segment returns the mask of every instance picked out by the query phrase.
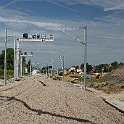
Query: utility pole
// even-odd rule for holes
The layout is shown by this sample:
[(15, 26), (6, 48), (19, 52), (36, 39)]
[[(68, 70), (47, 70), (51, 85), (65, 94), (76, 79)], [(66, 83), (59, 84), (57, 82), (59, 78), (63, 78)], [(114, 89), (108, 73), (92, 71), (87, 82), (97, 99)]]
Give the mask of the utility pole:
[(86, 71), (87, 57), (87, 26), (85, 26), (83, 27), (84, 31), (84, 44), (83, 42), (84, 46), (84, 91), (86, 91)]

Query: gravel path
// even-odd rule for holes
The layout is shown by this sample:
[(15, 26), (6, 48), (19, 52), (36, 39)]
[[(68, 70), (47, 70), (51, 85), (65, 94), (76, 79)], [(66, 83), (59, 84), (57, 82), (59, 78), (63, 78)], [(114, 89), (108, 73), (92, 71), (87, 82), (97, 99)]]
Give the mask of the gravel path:
[(39, 76), (26, 77), (21, 81), (17, 83), (2, 87), (0, 87), (0, 124), (124, 124), (124, 115), (114, 108), (104, 102), (96, 93), (88, 92), (88, 91), (84, 93), (82, 89), (73, 85), (69, 83), (65, 83), (58, 81), (54, 81), (50, 79), (46, 79), (43, 75)]

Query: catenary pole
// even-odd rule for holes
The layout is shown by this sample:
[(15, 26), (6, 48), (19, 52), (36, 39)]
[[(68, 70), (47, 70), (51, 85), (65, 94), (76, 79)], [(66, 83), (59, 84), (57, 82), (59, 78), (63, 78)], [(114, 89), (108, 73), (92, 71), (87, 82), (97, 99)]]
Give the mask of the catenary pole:
[(21, 55), (20, 57), (20, 75), (22, 78), (22, 68), (23, 70), (22, 61), (23, 57)]
[(32, 74), (32, 68), (31, 61), (31, 57), (30, 59), (30, 77)]
[(14, 38), (14, 82), (16, 79), (16, 35)]
[(7, 63), (5, 62), (7, 62), (6, 58), (7, 54), (6, 56), (7, 52), (6, 54), (7, 46), (7, 27), (5, 27), (5, 49), (4, 62), (4, 84), (5, 86), (7, 82), (7, 78), (6, 74), (7, 70), (6, 69)]
[(62, 60), (62, 64), (63, 68), (62, 66), (63, 70), (63, 75), (62, 80), (64, 83), (64, 51), (63, 53)]
[(86, 91), (86, 71), (87, 57), (87, 26), (85, 26), (83, 27), (84, 31), (84, 91)]
[(7, 30), (12, 28), (8, 27), (5, 27), (5, 43), (4, 41), (5, 45), (5, 49), (4, 62), (4, 85), (6, 85), (7, 81), (7, 36), (8, 38), (7, 34)]
[(53, 62), (53, 58), (52, 60), (52, 66), (51, 73), (53, 79), (54, 71)]
[(19, 77), (19, 58), (20, 58), (19, 54), (20, 50), (20, 45), (18, 40), (16, 38), (16, 65), (17, 63), (16, 68), (16, 79), (20, 78)]

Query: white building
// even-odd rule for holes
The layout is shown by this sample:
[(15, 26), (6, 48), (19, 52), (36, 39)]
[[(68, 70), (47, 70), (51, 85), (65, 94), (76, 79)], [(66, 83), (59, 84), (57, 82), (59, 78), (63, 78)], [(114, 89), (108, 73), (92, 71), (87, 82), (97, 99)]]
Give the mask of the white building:
[(37, 75), (39, 72), (39, 70), (33, 70), (32, 73), (32, 75)]

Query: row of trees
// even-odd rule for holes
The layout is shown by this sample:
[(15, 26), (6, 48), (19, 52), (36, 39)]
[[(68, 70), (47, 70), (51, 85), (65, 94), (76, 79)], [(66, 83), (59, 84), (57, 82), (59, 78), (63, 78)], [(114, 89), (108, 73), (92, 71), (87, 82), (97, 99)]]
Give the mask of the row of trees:
[[(86, 65), (87, 71), (87, 73), (93, 72), (98, 73), (96, 72), (100, 73), (105, 72), (110, 72), (115, 69), (122, 65), (124, 65), (124, 63), (120, 62), (119, 64), (117, 61), (115, 61), (110, 64), (101, 64), (94, 66), (87, 63)], [(84, 67), (84, 63), (83, 65), (82, 63), (80, 67), (78, 66), (74, 66), (75, 68), (81, 68), (83, 71)]]
[[(8, 48), (7, 51), (7, 70), (14, 70), (14, 49), (12, 48)], [(3, 70), (4, 68), (4, 62), (5, 50), (2, 50), (2, 53), (0, 55), (0, 70)], [(29, 69), (29, 67), (31, 63), (29, 59), (28, 64), (26, 64), (26, 61), (24, 56), (23, 58), (22, 62), (23, 60), (23, 65), (27, 66)]]
[[(14, 52), (13, 48), (8, 48), (6, 52), (7, 52), (7, 78), (9, 78), (13, 77), (14, 73), (13, 69), (14, 71)], [(3, 78), (4, 70), (4, 60), (5, 52), (3, 49), (2, 52), (0, 55), (0, 78)]]
[[(118, 68), (119, 66), (124, 64), (124, 63), (120, 62), (122, 63), (118, 63), (117, 61), (113, 62), (110, 64), (101, 64), (94, 66), (91, 65), (87, 63), (86, 67), (87, 65), (87, 72), (101, 72), (99, 73), (104, 72), (110, 72), (114, 69)], [(12, 48), (8, 48), (7, 51), (7, 70), (14, 70), (14, 49)], [(5, 52), (3, 49), (2, 52), (0, 55), (0, 70), (3, 70), (4, 68), (4, 56)], [(29, 71), (30, 61), (29, 61), (27, 65), (24, 57), (23, 59), (23, 65), (27, 66), (27, 67)], [(80, 68), (83, 70), (84, 66), (84, 64), (81, 64)], [(75, 66), (75, 68), (79, 68), (79, 66)], [(47, 70), (45, 67), (44, 70)]]
[(119, 63), (115, 61), (115, 62), (110, 63), (112, 64), (101, 64), (96, 66), (95, 68), (95, 72), (110, 72), (115, 69), (124, 64), (124, 63)]

